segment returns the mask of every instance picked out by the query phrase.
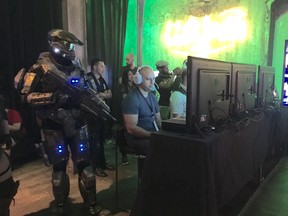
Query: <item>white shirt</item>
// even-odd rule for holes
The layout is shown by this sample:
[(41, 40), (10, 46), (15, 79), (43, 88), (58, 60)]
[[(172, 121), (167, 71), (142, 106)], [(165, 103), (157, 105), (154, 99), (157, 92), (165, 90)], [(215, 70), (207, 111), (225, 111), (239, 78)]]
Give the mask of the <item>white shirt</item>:
[[(181, 115), (183, 117), (187, 116), (186, 115), (186, 102), (187, 98), (186, 95), (178, 91), (175, 91), (171, 94), (170, 99), (170, 109), (171, 117), (173, 117), (173, 113), (175, 115)], [(181, 83), (180, 85), (185, 88)]]

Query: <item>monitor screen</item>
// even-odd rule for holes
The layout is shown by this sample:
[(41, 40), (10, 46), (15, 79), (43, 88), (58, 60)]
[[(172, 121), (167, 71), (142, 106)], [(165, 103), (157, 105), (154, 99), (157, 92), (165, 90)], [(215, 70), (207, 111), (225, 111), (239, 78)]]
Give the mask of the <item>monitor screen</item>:
[(284, 71), (283, 83), (282, 90), (282, 106), (284, 107), (288, 107), (288, 66), (287, 66)]
[(236, 114), (253, 109), (256, 105), (256, 90), (257, 85), (256, 80), (256, 72), (257, 68), (256, 65), (248, 64), (246, 64), (232, 63), (232, 93), (233, 97), (231, 101), (232, 101), (232, 105), (233, 109), (231, 113)]
[(273, 96), (274, 86), (275, 74), (275, 70), (273, 67), (269, 66), (260, 66), (259, 64), (258, 69), (258, 80), (257, 99), (257, 103), (259, 107), (262, 107), (267, 105), (268, 104), (272, 104), (274, 100), (274, 94)]
[(194, 57), (188, 56), (187, 75), (187, 96), (186, 119), (186, 123), (187, 129), (192, 128), (196, 122), (199, 127), (205, 126), (213, 121), (221, 118), (225, 118), (229, 115), (229, 111), (231, 84), (231, 63), (208, 59)]

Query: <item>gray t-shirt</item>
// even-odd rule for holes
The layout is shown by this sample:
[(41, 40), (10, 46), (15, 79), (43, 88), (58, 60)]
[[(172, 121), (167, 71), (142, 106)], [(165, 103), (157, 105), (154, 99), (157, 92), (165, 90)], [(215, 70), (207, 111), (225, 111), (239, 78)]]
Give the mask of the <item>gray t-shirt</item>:
[(160, 112), (159, 111), (159, 106), (156, 98), (153, 94), (149, 92), (147, 97), (145, 98), (141, 93), (138, 88), (135, 88), (128, 94), (122, 102), (122, 113), (125, 114), (138, 114), (138, 121), (137, 126), (138, 126), (148, 131), (156, 131), (156, 129), (153, 123), (155, 119), (155, 114)]

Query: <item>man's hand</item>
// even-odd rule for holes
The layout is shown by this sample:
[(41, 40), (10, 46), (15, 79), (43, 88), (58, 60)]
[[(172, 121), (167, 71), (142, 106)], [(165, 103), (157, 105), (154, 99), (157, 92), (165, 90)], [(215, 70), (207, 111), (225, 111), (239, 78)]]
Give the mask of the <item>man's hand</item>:
[(98, 95), (99, 98), (103, 100), (105, 99), (105, 93), (100, 92)]
[(182, 74), (182, 71), (180, 67), (176, 67), (173, 71), (173, 74), (177, 76), (178, 75)]

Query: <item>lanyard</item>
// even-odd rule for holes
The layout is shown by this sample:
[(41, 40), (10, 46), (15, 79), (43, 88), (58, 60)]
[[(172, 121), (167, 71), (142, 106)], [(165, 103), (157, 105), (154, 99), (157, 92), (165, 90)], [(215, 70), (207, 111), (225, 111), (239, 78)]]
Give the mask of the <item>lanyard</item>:
[(155, 115), (155, 114), (154, 110), (152, 106), (152, 102), (151, 98), (149, 94), (149, 91), (148, 93), (148, 97), (150, 100), (151, 104), (149, 104), (147, 100), (143, 95), (141, 91), (140, 91), (138, 87), (137, 89), (144, 100), (148, 106), (151, 112), (152, 116), (153, 119)]
[(159, 131), (159, 129), (155, 120), (155, 114), (156, 116), (153, 106), (151, 96), (150, 96), (148, 91), (148, 96), (150, 100), (150, 102), (151, 104), (148, 103), (148, 100), (147, 100), (139, 89), (138, 87), (137, 90), (138, 90), (140, 94), (143, 98), (150, 109), (152, 117), (151, 115), (151, 117), (153, 121), (153, 125), (156, 131)]

